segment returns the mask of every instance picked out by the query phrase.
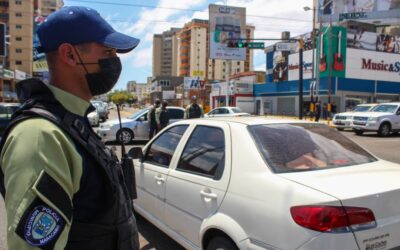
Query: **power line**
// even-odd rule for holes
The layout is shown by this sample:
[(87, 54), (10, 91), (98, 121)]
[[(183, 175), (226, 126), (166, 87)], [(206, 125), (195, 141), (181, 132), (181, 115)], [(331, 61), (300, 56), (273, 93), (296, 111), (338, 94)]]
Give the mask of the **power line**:
[[(70, 1), (85, 3), (109, 5), (118, 6), (126, 6), (140, 8), (147, 8), (160, 9), (175, 10), (191, 12), (198, 12), (207, 13), (210, 11), (206, 11), (198, 9), (188, 9), (171, 7), (157, 6), (148, 5), (140, 4), (135, 4), (119, 3), (115, 3), (100, 1), (77, 0), (76, 0), (67, 0)], [(259, 18), (274, 19), (289, 21), (300, 22), (306, 22), (308, 23), (313, 21), (301, 19), (295, 19), (282, 17), (266, 16), (247, 14), (246, 16)]]

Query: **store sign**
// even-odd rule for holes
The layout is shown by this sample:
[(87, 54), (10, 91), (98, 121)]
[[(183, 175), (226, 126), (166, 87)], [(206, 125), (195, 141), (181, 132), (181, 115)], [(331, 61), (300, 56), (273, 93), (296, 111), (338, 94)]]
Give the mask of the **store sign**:
[(347, 59), (349, 63), (346, 69), (346, 76), (349, 78), (354, 78), (370, 80), (376, 80), (396, 82), (400, 82), (400, 61), (398, 55), (389, 53), (372, 51), (352, 49), (348, 49)]
[(205, 84), (204, 80), (201, 80), (197, 78), (185, 77), (184, 78), (184, 89), (198, 89), (203, 88)]
[(339, 21), (341, 21), (349, 19), (361, 19), (366, 18), (368, 17), (366, 12), (357, 12), (353, 13), (343, 13), (339, 14)]
[(19, 70), (15, 70), (15, 79), (18, 80), (25, 80), (27, 77), (25, 72)]
[(10, 70), (6, 69), (3, 69), (3, 77), (5, 78), (14, 79), (14, 72)]
[(385, 61), (379, 61), (381, 62), (374, 61), (371, 59), (362, 58), (362, 69), (373, 70), (379, 71), (394, 72), (400, 72), (400, 61), (393, 63), (385, 63)]
[[(288, 65), (289, 74), (288, 72), (289, 77), (288, 81), (296, 80), (300, 79), (299, 78), (299, 53), (297, 53), (289, 55), (289, 67)], [(312, 50), (308, 51), (303, 52), (303, 79), (311, 79), (312, 77), (312, 54), (313, 54)], [(314, 53), (314, 55), (316, 61), (316, 56)]]

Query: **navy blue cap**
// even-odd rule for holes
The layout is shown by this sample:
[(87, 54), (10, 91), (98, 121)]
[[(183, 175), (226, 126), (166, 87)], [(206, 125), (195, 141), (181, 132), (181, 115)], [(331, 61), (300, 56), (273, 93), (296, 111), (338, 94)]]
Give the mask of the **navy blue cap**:
[(38, 27), (37, 32), (40, 41), (40, 45), (37, 49), (39, 53), (47, 53), (57, 50), (60, 45), (64, 43), (69, 43), (73, 45), (95, 42), (111, 48), (115, 48), (118, 53), (127, 53), (136, 47), (140, 40), (130, 36), (115, 31), (100, 15), (97, 11), (91, 8), (75, 6), (67, 6), (69, 7), (64, 7), (48, 16), (44, 22)]

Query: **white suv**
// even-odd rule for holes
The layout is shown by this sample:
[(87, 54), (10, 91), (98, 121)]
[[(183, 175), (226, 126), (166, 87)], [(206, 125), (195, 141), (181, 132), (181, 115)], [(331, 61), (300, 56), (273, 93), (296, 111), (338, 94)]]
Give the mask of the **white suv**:
[(348, 112), (339, 113), (335, 115), (334, 116), (332, 121), (337, 130), (341, 131), (347, 128), (350, 129), (352, 124), (352, 119), (356, 112), (367, 112), (374, 108), (377, 104), (360, 104), (355, 107), (355, 108)]
[(380, 104), (375, 107), (370, 111), (357, 114), (353, 116), (352, 127), (356, 134), (359, 135), (369, 131), (372, 132), (377, 132), (381, 136), (388, 136), (391, 132), (396, 133), (400, 132), (400, 101), (395, 103), (388, 103)]

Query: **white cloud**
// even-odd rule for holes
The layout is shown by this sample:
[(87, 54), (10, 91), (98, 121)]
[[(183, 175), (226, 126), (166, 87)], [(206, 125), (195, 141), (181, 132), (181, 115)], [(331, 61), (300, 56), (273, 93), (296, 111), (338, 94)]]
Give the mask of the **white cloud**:
[(257, 71), (265, 71), (266, 69), (266, 63), (259, 65), (254, 67), (254, 70)]

